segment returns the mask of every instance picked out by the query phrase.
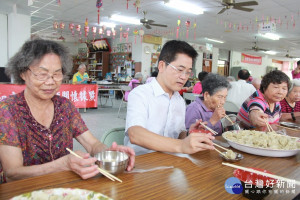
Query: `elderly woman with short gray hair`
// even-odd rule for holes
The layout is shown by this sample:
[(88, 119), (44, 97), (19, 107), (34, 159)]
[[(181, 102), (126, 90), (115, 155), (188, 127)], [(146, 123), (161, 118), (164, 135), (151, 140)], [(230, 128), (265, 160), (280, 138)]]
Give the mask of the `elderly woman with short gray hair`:
[(281, 116), (281, 120), (290, 119), (295, 120), (297, 119), (295, 118), (300, 116), (300, 80), (298, 79), (293, 79), (291, 82), (291, 87), (288, 92), (287, 96), (280, 102), (282, 114)]
[(202, 120), (203, 122), (207, 122), (207, 126), (220, 134), (221, 134), (223, 130), (222, 125), (220, 120), (225, 116), (225, 109), (222, 107), (225, 103), (229, 87), (230, 87), (229, 82), (222, 76), (215, 74), (210, 73), (205, 78), (202, 83), (202, 90), (203, 96), (196, 98), (196, 100), (187, 107), (186, 111), (186, 115), (185, 124), (187, 129), (189, 129), (190, 125), (194, 123), (197, 120)]

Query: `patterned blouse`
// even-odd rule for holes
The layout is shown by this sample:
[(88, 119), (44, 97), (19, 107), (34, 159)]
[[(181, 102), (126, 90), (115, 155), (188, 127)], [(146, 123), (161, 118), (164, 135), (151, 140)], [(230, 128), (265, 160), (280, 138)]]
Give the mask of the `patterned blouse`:
[[(38, 123), (32, 115), (24, 96), (24, 92), (11, 96), (0, 102), (0, 145), (8, 145), (21, 148), (23, 156), (23, 165), (26, 166), (36, 165), (50, 162), (68, 154), (66, 148), (73, 149), (73, 139), (88, 130), (88, 129), (74, 105), (66, 98), (58, 96), (54, 96), (52, 100), (54, 104), (54, 116), (49, 129)], [(3, 170), (0, 164), (0, 172)]]
[(281, 115), (281, 107), (279, 102), (276, 102), (275, 105), (273, 112), (272, 113), (267, 102), (264, 98), (263, 94), (258, 90), (252, 94), (249, 98), (245, 100), (241, 107), (237, 117), (237, 121), (239, 121), (243, 123), (244, 128), (254, 128), (251, 123), (249, 117), (249, 113), (253, 110), (260, 110), (264, 112), (264, 113), (268, 115), (268, 122), (271, 124), (278, 123), (280, 119)]
[(299, 112), (300, 112), (300, 101), (297, 101), (294, 107), (289, 106), (291, 105), (285, 100), (287, 99), (283, 99), (280, 103), (281, 104), (282, 112), (283, 113)]

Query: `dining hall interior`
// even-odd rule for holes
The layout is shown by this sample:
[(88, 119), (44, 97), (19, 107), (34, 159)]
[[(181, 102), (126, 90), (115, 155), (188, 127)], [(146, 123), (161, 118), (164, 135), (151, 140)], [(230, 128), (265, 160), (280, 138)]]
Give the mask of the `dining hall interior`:
[[(300, 48), (300, 9), (298, 0), (90, 0), (0, 0), (0, 103), (17, 94), (21, 94), (14, 105), (18, 113), (18, 106), (25, 106), (27, 112), (15, 115), (33, 120), (22, 124), (22, 128), (16, 128), (16, 132), (25, 132), (19, 136), (7, 137), (14, 134), (15, 128), (7, 129), (20, 121), (11, 121), (5, 104), (0, 105), (2, 116), (0, 124), (0, 199), (41, 199), (78, 197), (84, 199), (191, 199), (300, 199)], [(42, 167), (29, 173), (25, 169), (32, 165), (24, 160), (31, 156), (33, 165), (45, 165), (35, 160), (35, 154), (49, 157), (48, 165), (69, 153), (78, 159), (88, 158), (81, 152), (96, 153), (79, 134), (86, 131), (92, 134), (93, 139), (106, 145), (106, 153), (110, 150), (125, 154), (126, 162), (120, 172), (111, 166), (119, 159), (109, 154), (97, 158), (98, 174), (84, 179), (77, 168)], [(156, 117), (166, 121), (161, 130), (157, 128), (161, 122), (151, 118), (154, 109), (149, 96), (133, 103), (133, 91), (148, 91), (147, 84), (161, 83), (163, 75), (161, 65), (187, 80), (177, 90), (184, 106), (182, 116), (173, 116), (172, 110), (168, 110), (164, 120), (164, 108)], [(65, 49), (70, 58), (68, 70), (64, 71), (64, 55), (57, 54), (61, 60), (62, 74), (56, 72), (44, 75), (33, 70), (36, 61), (43, 63), (43, 58), (24, 53), (24, 62), (34, 61), (25, 67), (29, 70), (22, 71), (18, 81), (14, 76), (14, 71), (10, 69), (15, 61), (28, 41), (51, 41)], [(60, 129), (72, 134), (71, 142), (55, 138), (51, 132), (55, 127), (57, 107), (47, 110), (30, 103), (25, 87), (34, 87), (28, 83), (56, 81), (61, 82), (60, 87), (46, 91), (42, 99), (51, 92), (72, 102), (72, 113), (60, 114), (62, 124), (74, 120), (79, 124)], [(157, 145), (138, 140), (130, 132), (132, 123), (140, 123), (144, 120), (144, 124), (154, 123), (144, 127), (148, 132), (163, 131), (159, 135), (166, 138), (167, 133), (183, 124), (188, 138), (193, 138), (195, 133), (207, 135), (201, 145), (210, 143), (211, 147), (191, 152), (182, 151), (176, 152), (161, 140)], [(165, 45), (173, 41), (185, 41), (197, 54), (189, 70), (182, 69), (176, 65), (179, 56), (169, 60), (158, 60)], [(38, 137), (44, 138), (39, 144), (30, 142), (34, 139), (26, 139), (27, 130), (32, 134), (35, 130), (30, 123), (37, 127)], [(22, 161), (2, 163), (11, 155), (20, 155)], [(193, 124), (200, 119), (201, 130), (192, 130)], [(7, 168), (21, 164), (20, 173)], [(198, 102), (203, 108), (200, 116), (196, 115)], [(37, 86), (31, 90), (35, 100)], [(248, 103), (263, 97), (263, 102)], [(150, 151), (140, 153), (140, 146)], [(135, 150), (135, 161), (133, 161), (131, 149)], [(151, 108), (141, 109), (147, 102)], [(134, 168), (127, 171), (126, 167), (134, 164)], [(55, 58), (51, 57), (48, 62), (54, 63)], [(7, 157), (4, 152), (14, 152)], [(34, 151), (36, 144), (41, 150)], [(259, 109), (266, 112), (260, 116)], [(270, 94), (276, 90), (278, 96)], [(257, 116), (264, 120), (253, 120)], [(211, 123), (212, 119), (217, 118), (216, 123)], [(134, 114), (142, 115), (133, 119)], [(219, 104), (214, 105), (216, 97)], [(48, 127), (44, 125), (49, 120)], [(98, 157), (93, 155), (89, 159)], [(181, 137), (176, 135), (175, 140)], [(205, 142), (208, 137), (210, 142)]]

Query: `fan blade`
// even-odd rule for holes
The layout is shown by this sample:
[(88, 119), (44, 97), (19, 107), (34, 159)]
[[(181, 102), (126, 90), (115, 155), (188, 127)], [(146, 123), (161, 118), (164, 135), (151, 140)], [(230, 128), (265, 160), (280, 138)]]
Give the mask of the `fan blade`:
[(154, 24), (150, 23), (151, 26), (166, 27), (167, 27), (167, 25), (159, 24)]
[(143, 24), (145, 28), (146, 27), (147, 29), (151, 29), (151, 26), (148, 24)]
[(235, 5), (234, 4), (233, 9), (241, 10), (243, 11), (250, 12), (254, 10), (251, 8), (240, 7)]
[(258, 5), (258, 2), (254, 1), (249, 1), (245, 2), (235, 3), (234, 6), (239, 6), (240, 7), (247, 6), (251, 6)]
[(270, 51), (268, 49), (258, 48), (257, 47), (257, 51)]
[(217, 14), (222, 14), (223, 13), (228, 9), (224, 8)]

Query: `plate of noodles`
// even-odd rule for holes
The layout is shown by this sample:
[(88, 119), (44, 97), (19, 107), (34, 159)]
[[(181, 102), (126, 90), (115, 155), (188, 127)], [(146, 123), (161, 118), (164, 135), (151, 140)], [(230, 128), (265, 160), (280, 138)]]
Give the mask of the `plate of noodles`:
[(99, 193), (92, 191), (74, 188), (54, 188), (52, 189), (48, 189), (35, 191), (22, 194), (18, 196), (12, 198), (11, 200), (87, 200), (85, 199), (94, 200), (110, 200), (112, 199), (108, 197), (100, 193)]
[(300, 142), (299, 138), (282, 135), (278, 134), (275, 132), (264, 132), (252, 130), (238, 130), (236, 131), (229, 131), (222, 134), (223, 138), (227, 140), (228, 143), (234, 148), (241, 151), (251, 154), (263, 156), (276, 157), (287, 157), (295, 155), (300, 151)]

